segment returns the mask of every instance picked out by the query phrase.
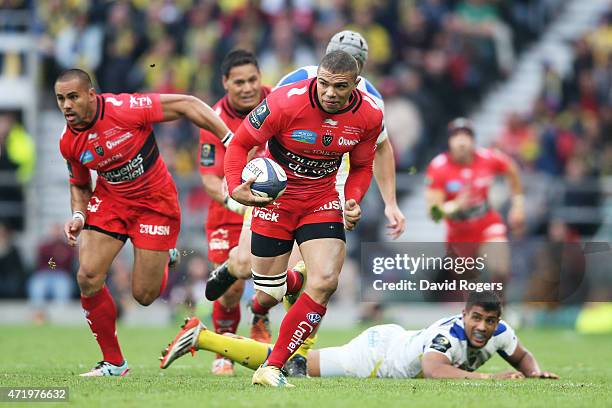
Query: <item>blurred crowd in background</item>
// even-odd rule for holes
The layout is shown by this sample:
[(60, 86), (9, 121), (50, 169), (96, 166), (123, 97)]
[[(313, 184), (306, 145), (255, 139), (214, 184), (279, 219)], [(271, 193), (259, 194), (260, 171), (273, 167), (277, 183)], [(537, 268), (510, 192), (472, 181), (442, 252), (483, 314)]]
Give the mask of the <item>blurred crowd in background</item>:
[[(300, 66), (317, 64), (331, 35), (343, 28), (361, 32), (369, 43), (369, 57), (364, 74), (385, 97), (386, 123), (395, 151), (398, 173), (421, 171), (431, 158), (446, 147), (446, 123), (453, 117), (469, 114), (487, 90), (510, 75), (521, 52), (538, 39), (562, 9), (567, 0), (382, 0), (133, 0), (115, 1), (99, 0), (0, 0), (0, 32), (34, 31), (42, 64), (41, 83), (42, 108), (55, 109), (51, 87), (59, 71), (76, 66), (92, 73), (99, 89), (104, 92), (154, 92), (194, 94), (212, 105), (222, 96), (220, 64), (225, 53), (239, 47), (257, 52), (264, 83), (272, 86), (285, 74)], [(566, 207), (598, 208), (601, 204), (600, 176), (612, 176), (612, 6), (595, 28), (575, 43), (573, 68), (564, 78), (544, 59), (541, 66), (545, 79), (540, 95), (529, 114), (512, 114), (494, 144), (517, 160), (526, 175), (560, 178), (562, 188), (542, 200), (539, 222), (529, 227), (529, 233), (549, 234), (554, 222), (563, 224), (566, 238), (594, 235), (596, 222), (569, 224), (561, 214), (553, 218), (547, 213), (559, 203)], [(30, 279), (18, 280), (19, 289), (10, 289), (5, 276), (0, 277), (0, 297), (24, 295), (28, 286), (32, 301), (39, 305), (43, 285), (40, 273), (53, 272), (55, 277), (49, 279), (63, 298), (66, 288), (61, 276), (74, 273), (74, 258), (67, 257), (52, 268), (40, 258), (33, 269), (13, 260), (19, 257), (10, 238), (12, 231), (23, 228), (23, 220), (0, 220), (0, 273), (25, 274), (28, 269), (35, 271)], [(0, 171), (9, 170), (18, 182), (9, 187), (19, 202), (19, 188), (31, 178), (35, 161), (34, 144), (19, 123), (19, 115), (0, 115)], [(175, 122), (159, 125), (155, 132), (165, 161), (179, 182), (196, 178), (196, 130), (185, 123)], [(209, 200), (202, 188), (189, 187), (181, 192), (188, 215), (196, 215), (201, 226)], [(20, 76), (25, 59), (10, 53), (0, 54), (0, 77)], [(30, 10), (33, 18), (30, 24), (20, 24), (1, 15), (8, 10)], [(205, 256), (193, 256), (204, 264), (202, 268), (186, 263), (182, 272), (189, 282), (201, 281), (197, 271), (205, 270)], [(123, 280), (129, 283), (128, 268), (117, 263), (112, 283), (120, 294)], [(29, 140), (26, 152), (11, 153), (11, 140)], [(183, 285), (176, 298), (196, 297), (190, 285)], [(59, 245), (62, 237), (54, 228), (46, 245)], [(42, 246), (38, 250), (45, 255), (48, 247)]]
[[(369, 56), (365, 74), (381, 90), (389, 106), (388, 119), (400, 171), (421, 164), (421, 152), (435, 150), (444, 140), (444, 127), (449, 118), (466, 113), (495, 80), (507, 76), (512, 70), (516, 53), (540, 34), (557, 11), (561, 0), (525, 0), (514, 2), (502, 2), (487, 0), (418, 0), (408, 1), (334, 0), (245, 0), (73, 1), (51, 0), (38, 4), (35, 29), (40, 35), (40, 51), (44, 61), (44, 83), (49, 88), (60, 70), (78, 66), (94, 74), (100, 89), (106, 92), (128, 92), (143, 91), (193, 94), (212, 104), (222, 96), (220, 64), (225, 54), (236, 47), (255, 51), (259, 58), (264, 84), (274, 85), (283, 75), (300, 66), (317, 64), (329, 39), (336, 32), (346, 28), (361, 32), (369, 43)], [(190, 174), (196, 165), (191, 154), (195, 139), (192, 129), (180, 124), (168, 124), (157, 134), (166, 149), (165, 160), (178, 176)]]

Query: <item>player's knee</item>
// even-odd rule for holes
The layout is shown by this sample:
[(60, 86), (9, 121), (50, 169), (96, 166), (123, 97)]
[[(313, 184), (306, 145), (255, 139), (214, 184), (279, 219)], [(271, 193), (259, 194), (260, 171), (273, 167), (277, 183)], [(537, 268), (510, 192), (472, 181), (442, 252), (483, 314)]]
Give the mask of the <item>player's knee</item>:
[(90, 296), (92, 295), (102, 288), (104, 281), (100, 274), (92, 268), (90, 268), (85, 265), (81, 265), (77, 273), (77, 280), (81, 293), (86, 296)]
[(334, 273), (323, 273), (308, 279), (308, 286), (313, 290), (320, 293), (325, 295), (330, 296), (334, 293), (337, 288), (338, 284), (338, 274)]
[(249, 253), (243, 254), (237, 250), (230, 254), (229, 263), (229, 267), (231, 271), (234, 276), (240, 279), (247, 279), (251, 278), (251, 268), (250, 255)]
[(133, 292), (133, 296), (136, 301), (143, 306), (147, 306), (151, 304), (156, 300), (159, 295), (159, 291), (152, 289), (135, 289)]

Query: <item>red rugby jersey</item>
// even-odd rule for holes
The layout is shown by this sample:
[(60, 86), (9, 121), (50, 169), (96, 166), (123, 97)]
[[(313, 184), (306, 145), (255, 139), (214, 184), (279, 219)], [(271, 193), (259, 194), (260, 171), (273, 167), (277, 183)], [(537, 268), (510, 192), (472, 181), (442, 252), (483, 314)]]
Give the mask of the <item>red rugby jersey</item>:
[[(223, 167), (226, 148), (217, 136), (206, 130), (200, 129), (200, 145), (199, 150), (200, 164), (199, 168), (201, 174), (212, 174), (222, 178), (224, 177), (224, 171)], [(242, 225), (243, 221), (243, 216), (227, 209), (221, 204), (212, 200), (209, 206), (206, 227), (209, 231), (223, 226), (232, 225)], [(247, 114), (236, 110), (232, 107), (226, 95), (213, 106), (213, 110), (217, 113), (226, 124), (232, 132), (236, 132), (242, 122)], [(262, 89), (262, 99), (266, 97), (270, 92), (270, 88), (264, 86)], [(266, 147), (262, 146), (262, 153)]]
[(335, 113), (328, 113), (321, 106), (317, 96), (317, 80), (313, 78), (276, 89), (256, 108), (250, 113), (236, 133), (226, 155), (225, 170), (230, 192), (241, 183), (241, 171), (246, 163), (246, 150), (268, 141), (266, 156), (278, 162), (286, 171), (288, 179), (286, 194), (318, 194), (335, 188), (335, 178), (343, 153), (350, 152), (351, 167), (345, 188), (345, 196), (360, 201), (370, 184), (377, 137), (381, 131), (383, 114), (375, 102), (367, 95), (356, 89), (352, 94), (346, 106)]
[(159, 94), (99, 94), (97, 98), (96, 114), (92, 122), (85, 128), (75, 129), (66, 124), (60, 140), (60, 150), (67, 163), (70, 176), (70, 183), (77, 185), (85, 185), (91, 182), (90, 169), (98, 173), (97, 183), (104, 183), (109, 191), (123, 197), (135, 197), (142, 196), (164, 185), (172, 179), (159, 153), (154, 134), (152, 124), (164, 119)]
[(493, 182), (496, 175), (507, 173), (510, 166), (510, 159), (504, 154), (498, 150), (486, 148), (477, 148), (474, 153), (474, 160), (468, 164), (460, 164), (453, 161), (448, 152), (440, 154), (431, 161), (427, 170), (427, 184), (431, 188), (445, 191), (445, 201), (454, 199), (460, 192), (467, 191), (469, 195), (469, 202), (473, 207), (487, 202), (489, 189)]

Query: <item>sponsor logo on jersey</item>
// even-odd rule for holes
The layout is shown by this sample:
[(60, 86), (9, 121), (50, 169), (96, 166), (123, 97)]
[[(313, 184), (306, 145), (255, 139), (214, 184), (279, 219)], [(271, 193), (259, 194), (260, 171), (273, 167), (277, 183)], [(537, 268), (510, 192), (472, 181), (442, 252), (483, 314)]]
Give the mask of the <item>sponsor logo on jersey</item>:
[(323, 145), (326, 146), (332, 145), (331, 144), (333, 140), (333, 135), (329, 134), (325, 134), (327, 135), (323, 135), (322, 140)]
[[(314, 179), (318, 179), (335, 173), (338, 169), (341, 163), (341, 157), (326, 159), (315, 159), (299, 155), (285, 148), (273, 139), (269, 140), (268, 147), (270, 152), (274, 158), (278, 163), (292, 171), (297, 177)], [(340, 153), (335, 152), (336, 155)]]
[(229, 231), (228, 230), (223, 228), (219, 228), (211, 233), (211, 238), (216, 238), (227, 239), (229, 235)]
[(103, 135), (107, 137), (111, 137), (117, 134), (121, 131), (121, 129), (117, 127), (113, 127), (109, 129), (108, 129), (103, 132)]
[(494, 181), (493, 177), (487, 176), (482, 176), (484, 177), (479, 177), (474, 179), (473, 182), (473, 187), (480, 188), (485, 188), (491, 185)]
[(328, 125), (334, 127), (336, 127), (338, 125), (338, 121), (336, 121), (330, 118), (326, 118), (323, 122), (323, 124)]
[(108, 171), (98, 173), (105, 179), (110, 183), (119, 183), (133, 180), (139, 177), (143, 174), (145, 170), (143, 164), (144, 160), (140, 152), (136, 157), (130, 160), (122, 166)]
[(200, 162), (201, 166), (208, 167), (213, 166), (215, 162), (215, 144), (201, 144)]
[(363, 128), (359, 127), (352, 126), (348, 125), (345, 125), (343, 128), (342, 133), (348, 135), (359, 135), (363, 134), (365, 130)]
[(210, 235), (209, 250), (230, 250), (229, 232), (226, 228), (220, 228), (213, 231)]
[(94, 157), (91, 151), (89, 150), (87, 150), (81, 154), (80, 159), (79, 159), (82, 164), (85, 164), (90, 162), (93, 161)]
[(150, 97), (146, 96), (135, 97), (134, 95), (130, 95), (130, 108), (143, 108), (150, 107), (152, 104), (152, 100)]
[(312, 149), (314, 150), (304, 150), (304, 153), (309, 154), (313, 154), (327, 156), (337, 156), (338, 154), (339, 153), (335, 151), (316, 149)]
[(151, 235), (168, 236), (170, 235), (170, 226), (162, 225), (160, 225), (140, 224), (140, 233), (143, 234)]
[(97, 133), (90, 133), (87, 138), (88, 141), (97, 139), (98, 136)]
[(123, 103), (124, 102), (113, 97), (106, 97), (105, 100), (115, 106), (121, 106)]
[(338, 145), (341, 146), (353, 146), (359, 143), (359, 140), (357, 139), (350, 139), (342, 137), (341, 136), (338, 140)]
[(217, 239), (216, 237), (215, 239), (211, 239), (209, 243), (209, 250), (228, 250), (230, 249), (230, 245), (229, 240)]
[(287, 96), (288, 98), (294, 95), (302, 95), (307, 92), (307, 86), (305, 86), (301, 88), (294, 88), (290, 89), (287, 93)]
[(324, 211), (335, 210), (342, 210), (342, 208), (341, 204), (339, 200), (335, 200), (327, 203), (315, 210), (314, 212)]
[(438, 334), (432, 341), (430, 348), (441, 352), (444, 353), (450, 349), (451, 345), (451, 344), (448, 338), (441, 334)]
[(472, 177), (473, 173), (472, 169), (468, 168), (465, 168), (460, 171), (461, 177), (468, 179)]
[(314, 144), (316, 141), (317, 137), (317, 133), (312, 131), (306, 130), (296, 130), (292, 132), (291, 138), (296, 141), (301, 143)]
[(309, 312), (311, 313), (308, 313), (306, 317), (307, 317), (308, 321), (309, 321), (313, 324), (317, 324), (321, 321), (322, 317), (320, 314), (313, 312)]
[(98, 211), (99, 207), (102, 202), (103, 201), (96, 196), (92, 196), (87, 206), (87, 211), (92, 213), (96, 213)]
[(108, 149), (112, 149), (117, 146), (128, 140), (134, 136), (131, 132), (127, 132), (118, 138), (113, 140), (109, 140), (106, 142), (106, 146)]
[(451, 180), (446, 183), (446, 191), (451, 193), (455, 193), (460, 191), (463, 185), (461, 181), (459, 180)]
[(102, 147), (98, 145), (94, 147), (95, 152), (99, 155), (102, 156), (104, 156), (104, 151)]
[(264, 99), (257, 108), (254, 109), (249, 115), (249, 121), (255, 129), (260, 129), (263, 124), (270, 113), (269, 107), (268, 107), (266, 98)]
[(110, 157), (98, 163), (96, 167), (99, 169), (104, 167), (109, 164), (114, 162), (122, 158), (124, 156), (120, 153), (116, 153), (118, 154), (114, 154)]
[(274, 223), (278, 222), (279, 218), (279, 214), (273, 211), (266, 209), (254, 207), (253, 209), (252, 216), (260, 219), (266, 221), (274, 222)]
[(304, 321), (299, 323), (297, 328), (293, 334), (291, 338), (290, 342), (286, 348), (293, 354), (297, 349), (312, 332), (315, 329), (308, 322)]

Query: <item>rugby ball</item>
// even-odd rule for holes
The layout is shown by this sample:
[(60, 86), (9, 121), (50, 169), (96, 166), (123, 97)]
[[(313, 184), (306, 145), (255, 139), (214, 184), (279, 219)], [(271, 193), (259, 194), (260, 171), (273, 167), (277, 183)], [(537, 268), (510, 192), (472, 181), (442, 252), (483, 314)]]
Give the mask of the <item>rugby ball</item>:
[(267, 197), (277, 199), (284, 193), (287, 185), (287, 177), (285, 172), (279, 164), (268, 158), (256, 158), (247, 163), (242, 172), (241, 178), (243, 183), (251, 178), (256, 177), (255, 181), (251, 186), (251, 190), (254, 195), (262, 197)]

